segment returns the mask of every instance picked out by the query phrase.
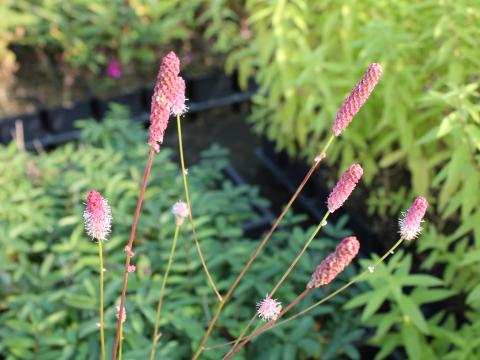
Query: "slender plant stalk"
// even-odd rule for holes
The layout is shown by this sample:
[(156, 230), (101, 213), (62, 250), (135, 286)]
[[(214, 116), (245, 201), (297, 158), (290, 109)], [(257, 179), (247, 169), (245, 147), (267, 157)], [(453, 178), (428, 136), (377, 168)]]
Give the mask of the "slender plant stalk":
[(104, 279), (104, 269), (103, 258), (102, 241), (99, 240), (98, 243), (100, 273), (100, 328), (101, 344), (101, 348), (102, 360), (105, 360), (106, 356), (105, 352), (105, 348), (104, 325), (104, 285), (103, 287)]
[(199, 346), (194, 355), (193, 360), (197, 360), (203, 350), (205, 345), (226, 302), (230, 297), (242, 278), (253, 262), (270, 238), (302, 190), (309, 179), (317, 168), (323, 158), (325, 158), (327, 150), (335, 138), (333, 134), (329, 139), (319, 155), (310, 169), (289, 201), (266, 235), (262, 240), (241, 271), (228, 290), (222, 301), (219, 303), (216, 311)]
[[(363, 278), (370, 273), (381, 263), (390, 255), (403, 243), (404, 239), (400, 238), (387, 252), (372, 265), (366, 270), (361, 273), (355, 277), (349, 282), (337, 290), (330, 294), (326, 296), (314, 304), (310, 306), (298, 313), (280, 322), (272, 321), (243, 339), (243, 343), (234, 351), (236, 352), (253, 338), (261, 334), (266, 331), (291, 321), (303, 315), (337, 295), (351, 286)], [(219, 345), (229, 345), (229, 343), (215, 345), (217, 349), (222, 346)], [(292, 308), (293, 301), (285, 310)], [(298, 298), (294, 300), (295, 304), (299, 302)], [(230, 358), (231, 357), (234, 353), (230, 354)], [(283, 314), (287, 311), (282, 311)]]
[(166, 269), (163, 278), (161, 286), (159, 299), (157, 307), (154, 329), (154, 333), (152, 343), (152, 348), (150, 354), (150, 360), (154, 359), (156, 344), (158, 340), (158, 327), (164, 295), (164, 292), (171, 267), (173, 260), (175, 252), (176, 245), (178, 237), (180, 225), (177, 223), (175, 230), (170, 253)]
[(200, 246), (197, 233), (195, 227), (193, 220), (192, 210), (190, 202), (189, 193), (188, 187), (187, 174), (184, 162), (183, 148), (182, 137), (181, 124), (181, 120), (180, 115), (177, 115), (178, 138), (179, 144), (179, 149), (183, 180), (186, 200), (189, 210), (189, 219), (194, 237), (194, 239), (198, 254), (207, 277), (210, 285), (215, 293), (219, 300), (222, 301), (222, 297), (217, 289), (203, 256)]
[[(314, 239), (317, 235), (321, 228), (325, 225), (327, 220), (330, 213), (328, 210), (314, 231), (307, 241), (302, 249), (272, 290), (268, 295), (272, 297), (280, 287), (297, 264)], [(256, 312), (250, 320), (241, 333), (238, 337), (229, 353), (228, 352), (227, 357), (230, 352), (234, 352), (236, 347), (248, 330), (253, 323), (257, 316)]]
[(122, 352), (123, 336), (123, 322), (120, 328), (120, 335), (119, 352), (119, 360), (123, 359), (122, 358)]
[[(153, 147), (151, 147), (149, 153), (148, 160), (144, 175), (143, 181), (141, 186), (140, 193), (131, 229), (129, 241), (127, 246), (131, 250), (126, 252), (127, 253), (126, 260), (124, 277), (120, 303), (120, 310), (124, 309), (126, 293), (128, 278), (128, 268), (130, 264), (131, 257), (133, 253), (133, 244), (137, 225), (148, 181), (149, 174), (151, 169), (154, 157), (155, 152)], [(117, 351), (120, 338), (120, 334), (122, 326), (122, 318), (120, 315), (117, 322), (117, 327), (115, 340), (112, 358), (114, 360), (117, 358)]]

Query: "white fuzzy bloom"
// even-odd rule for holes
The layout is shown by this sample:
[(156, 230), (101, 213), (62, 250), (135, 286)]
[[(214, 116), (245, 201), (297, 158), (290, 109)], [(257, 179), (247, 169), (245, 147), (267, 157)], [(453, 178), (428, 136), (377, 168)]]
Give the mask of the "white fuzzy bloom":
[(172, 213), (175, 217), (178, 225), (180, 225), (183, 223), (184, 219), (188, 217), (190, 212), (190, 211), (187, 204), (186, 203), (182, 201), (177, 201), (172, 208)]
[(87, 206), (83, 215), (85, 228), (88, 235), (99, 241), (105, 241), (111, 230), (111, 226), (112, 216), (111, 209), (107, 201), (96, 191), (90, 191), (87, 198)]
[(267, 295), (266, 298), (261, 301), (262, 302), (257, 303), (257, 311), (258, 315), (261, 319), (265, 321), (276, 320), (278, 317), (282, 309), (281, 303), (275, 299), (273, 299)]

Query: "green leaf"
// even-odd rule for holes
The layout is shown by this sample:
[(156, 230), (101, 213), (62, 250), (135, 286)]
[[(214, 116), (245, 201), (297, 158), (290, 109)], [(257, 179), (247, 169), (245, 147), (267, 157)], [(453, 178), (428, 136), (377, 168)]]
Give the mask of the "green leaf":
[(409, 297), (402, 294), (398, 296), (398, 304), (402, 313), (403, 313), (406, 322), (411, 321), (422, 333), (427, 334), (429, 333), (429, 329), (424, 317), (419, 308), (413, 301), (410, 297)]
[(388, 296), (390, 292), (390, 287), (384, 287), (374, 291), (370, 293), (370, 298), (365, 307), (361, 317), (362, 321), (366, 321), (372, 315), (377, 311), (384, 302)]

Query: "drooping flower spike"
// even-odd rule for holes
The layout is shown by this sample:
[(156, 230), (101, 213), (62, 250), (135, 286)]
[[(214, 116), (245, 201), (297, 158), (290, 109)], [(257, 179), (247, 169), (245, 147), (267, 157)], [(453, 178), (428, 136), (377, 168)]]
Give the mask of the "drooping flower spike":
[(356, 237), (351, 236), (343, 239), (337, 247), (335, 251), (322, 261), (316, 269), (307, 285), (307, 289), (318, 288), (328, 284), (333, 280), (348, 266), (358, 253), (360, 246), (359, 242)]
[(266, 298), (261, 301), (262, 302), (257, 303), (257, 311), (258, 315), (262, 320), (267, 321), (276, 320), (278, 317), (282, 309), (281, 303), (275, 299), (273, 299), (267, 295)]
[(107, 201), (96, 191), (90, 191), (87, 197), (87, 206), (83, 215), (85, 228), (88, 235), (99, 241), (105, 241), (111, 230), (111, 222), (112, 220), (111, 209)]
[(420, 196), (416, 198), (411, 206), (407, 212), (403, 214), (403, 218), (399, 220), (400, 233), (401, 237), (407, 240), (411, 240), (417, 237), (421, 233), (422, 229), (421, 225), (424, 216), (428, 207), (428, 202), (425, 198)]
[(332, 213), (336, 210), (341, 207), (351, 194), (355, 188), (357, 184), (363, 175), (363, 169), (359, 164), (355, 163), (350, 166), (345, 172), (337, 183), (334, 188), (331, 192), (327, 200), (328, 210)]
[(383, 71), (380, 64), (373, 63), (369, 65), (364, 75), (359, 82), (355, 86), (338, 111), (333, 125), (332, 130), (335, 136), (339, 136), (349, 125), (355, 116), (366, 101), (381, 77)]
[(175, 96), (178, 81), (178, 77), (180, 70), (180, 61), (174, 52), (169, 52), (163, 59), (158, 75), (152, 98), (150, 118), (149, 138), (148, 143), (149, 145), (154, 147), (158, 153), (160, 149), (160, 145), (163, 141), (164, 135), (168, 122), (172, 106)]

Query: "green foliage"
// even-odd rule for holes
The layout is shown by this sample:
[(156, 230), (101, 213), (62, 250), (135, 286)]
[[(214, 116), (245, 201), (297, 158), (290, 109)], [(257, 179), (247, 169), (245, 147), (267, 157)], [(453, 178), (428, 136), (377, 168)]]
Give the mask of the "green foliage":
[(157, 51), (162, 45), (191, 37), (191, 30), (194, 23), (194, 14), (200, 3), (199, 0), (186, 2), (178, 0), (173, 0), (161, 2), (149, 0), (139, 0), (125, 1), (121, 0), (92, 2), (81, 0), (66, 1), (58, 0), (20, 0), (10, 4), (10, 8), (25, 14), (35, 14), (35, 22), (26, 28), (26, 35), (19, 43), (59, 54), (65, 60), (74, 67), (86, 67), (97, 73), (107, 62), (109, 57), (119, 58), (123, 63), (137, 62), (150, 63), (157, 61)]
[[(346, 310), (358, 307), (363, 307), (362, 321), (375, 329), (375, 333), (370, 342), (381, 348), (375, 359), (387, 358), (390, 353), (398, 347), (403, 348), (409, 359), (471, 359), (480, 357), (480, 343), (478, 339), (480, 332), (477, 319), (480, 317), (478, 299), (478, 285), (468, 296), (467, 301), (473, 308), (465, 313), (467, 320), (457, 320), (454, 314), (449, 312), (444, 307), (436, 305), (438, 310), (432, 313), (431, 309), (435, 309), (435, 304), (458, 294), (458, 290), (436, 277), (426, 274), (410, 274), (412, 255), (406, 255), (401, 251), (392, 257), (389, 262), (376, 268), (374, 273), (367, 277), (367, 282), (371, 290), (356, 297), (345, 305)], [(362, 261), (362, 265), (366, 267), (376, 259)], [(423, 314), (422, 310), (430, 309), (428, 317)]]
[[(384, 68), (384, 74), (371, 97), (341, 139), (342, 146), (333, 146), (327, 160), (344, 168), (355, 160), (365, 168), (365, 180), (372, 190), (368, 205), (368, 213), (390, 216), (407, 207), (414, 194), (426, 195), (432, 204), (430, 220), (419, 244), (418, 253), (426, 251), (421, 266), (426, 270), (433, 270), (443, 281), (443, 289), (467, 296), (465, 306), (478, 297), (480, 249), (480, 203), (477, 195), (480, 189), (480, 103), (478, 70), (480, 63), (475, 39), (480, 38), (480, 8), (477, 2), (466, 1), (349, 1), (286, 1), (246, 0), (244, 12), (251, 36), (249, 40), (232, 44), (227, 62), (228, 70), (238, 69), (244, 84), (248, 76), (254, 76), (260, 86), (251, 120), (256, 130), (276, 142), (278, 148), (313, 159), (329, 132), (337, 109), (370, 62), (380, 62)], [(395, 344), (377, 341), (385, 356), (397, 345), (407, 346), (407, 339), (398, 333)], [(466, 333), (472, 322), (463, 324), (448, 320), (449, 328), (459, 328)], [(223, 24), (212, 20), (210, 33), (220, 32)], [(391, 298), (386, 301), (392, 306), (398, 299)], [(243, 23), (239, 20), (236, 27), (239, 33)], [(448, 310), (442, 321), (453, 316)], [(233, 3), (224, 5), (234, 10)], [(455, 358), (453, 349), (449, 356)]]
[[(98, 307), (99, 295), (97, 246), (85, 235), (82, 217), (85, 195), (94, 187), (110, 201), (114, 218), (112, 235), (105, 244), (105, 313), (107, 350), (112, 351), (115, 327), (115, 307), (119, 300), (125, 256), (123, 248), (127, 240), (146, 159), (145, 135), (139, 124), (130, 122), (124, 108), (115, 105), (103, 123), (82, 122), (82, 138), (78, 145), (68, 144), (45, 154), (36, 155), (17, 151), (14, 144), (0, 150), (0, 243), (0, 357), (7, 359), (99, 359)], [(182, 182), (178, 165), (169, 160), (170, 151), (164, 147), (154, 163), (137, 232), (134, 262), (138, 270), (130, 276), (126, 305), (128, 317), (124, 327), (124, 359), (146, 359), (149, 350), (162, 274), (166, 263), (175, 225), (170, 209), (174, 202), (183, 197)], [(245, 222), (256, 217), (253, 206), (267, 206), (254, 187), (234, 186), (222, 176), (222, 169), (227, 163), (225, 151), (215, 146), (204, 152), (199, 163), (189, 169), (192, 207), (199, 237), (208, 264), (221, 292), (225, 292), (256, 246), (256, 242), (246, 238), (241, 229)], [(157, 352), (158, 359), (188, 359), (200, 340), (216, 303), (197, 256), (189, 227), (187, 222), (181, 230), (177, 251), (166, 291), (160, 327), (161, 336)], [(364, 335), (354, 311), (339, 311), (339, 307), (359, 291), (354, 289), (301, 319), (264, 335), (240, 353), (239, 359), (317, 358), (332, 359), (341, 356), (359, 359), (356, 346)], [(302, 217), (291, 215), (247, 274), (219, 320), (211, 344), (227, 341), (239, 333), (255, 309), (255, 302), (264, 297), (301, 247), (312, 229), (304, 230), (295, 225)], [(277, 295), (284, 304), (302, 292), (313, 268), (335, 245), (339, 238), (348, 235), (343, 218), (336, 226), (326, 226), (325, 235), (318, 238)], [(310, 305), (331, 288), (314, 293), (299, 306)], [(228, 349), (205, 351), (205, 358), (218, 359)], [(335, 283), (342, 284), (357, 271), (351, 266)]]

